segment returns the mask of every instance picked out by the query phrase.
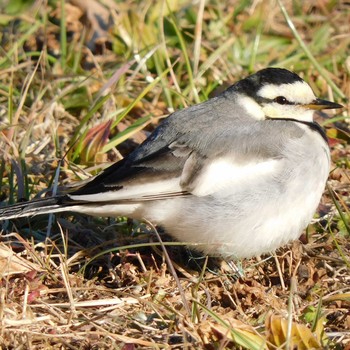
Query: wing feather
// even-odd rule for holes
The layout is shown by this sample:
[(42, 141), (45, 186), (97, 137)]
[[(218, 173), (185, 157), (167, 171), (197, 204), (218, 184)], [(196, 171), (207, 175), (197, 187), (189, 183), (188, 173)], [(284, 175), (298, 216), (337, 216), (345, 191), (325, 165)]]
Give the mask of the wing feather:
[[(217, 191), (224, 191), (231, 186), (239, 186), (242, 181), (250, 181), (252, 176), (258, 177), (271, 174), (279, 167), (284, 156), (285, 140), (292, 141), (301, 137), (304, 131), (296, 125), (289, 122), (279, 121), (248, 121), (242, 125), (240, 121), (231, 120), (231, 130), (225, 122), (216, 127), (214, 136), (207, 130), (211, 127), (200, 125), (201, 131), (197, 132), (193, 129), (191, 134), (186, 134), (186, 128), (180, 130), (178, 122), (173, 125), (171, 115), (147, 140), (125, 159), (111, 166), (91, 181), (69, 195), (74, 200), (105, 202), (110, 201), (140, 201), (172, 198), (191, 194), (199, 196), (209, 195)], [(275, 122), (281, 123), (280, 134), (275, 134)], [(221, 117), (226, 119), (231, 117), (226, 115)], [(233, 136), (232, 128), (237, 131)]]

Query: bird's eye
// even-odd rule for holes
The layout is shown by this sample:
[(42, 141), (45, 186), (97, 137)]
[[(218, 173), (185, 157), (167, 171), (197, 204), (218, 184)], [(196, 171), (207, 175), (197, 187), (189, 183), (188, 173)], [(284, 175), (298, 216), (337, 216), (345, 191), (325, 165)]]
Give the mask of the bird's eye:
[(279, 96), (277, 97), (273, 100), (279, 104), (283, 105), (288, 103), (288, 100), (283, 96)]

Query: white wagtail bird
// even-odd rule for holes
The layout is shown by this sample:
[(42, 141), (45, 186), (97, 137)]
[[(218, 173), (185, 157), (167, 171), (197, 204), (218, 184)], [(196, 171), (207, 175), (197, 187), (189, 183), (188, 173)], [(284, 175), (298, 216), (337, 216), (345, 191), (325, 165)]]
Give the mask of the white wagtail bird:
[(0, 209), (0, 220), (42, 214), (70, 211), (99, 216), (115, 217), (124, 216), (141, 220), (146, 219), (162, 227), (178, 241), (187, 242), (193, 248), (206, 254), (229, 259), (249, 257), (270, 252), (292, 240), (297, 239), (314, 215), (323, 192), (330, 168), (330, 153), (325, 132), (313, 119), (314, 110), (343, 108), (339, 104), (316, 98), (310, 86), (296, 74), (284, 69), (268, 68), (239, 81), (218, 96), (200, 104), (177, 111), (166, 118), (143, 143), (124, 159), (112, 165), (81, 187), (69, 193), (8, 206)]

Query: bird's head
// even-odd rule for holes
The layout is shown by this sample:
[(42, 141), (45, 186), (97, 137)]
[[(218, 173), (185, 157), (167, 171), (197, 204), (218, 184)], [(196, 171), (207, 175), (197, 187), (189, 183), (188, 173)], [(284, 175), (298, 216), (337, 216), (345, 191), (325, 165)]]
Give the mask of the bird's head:
[(238, 93), (237, 102), (241, 104), (253, 118), (260, 120), (269, 119), (293, 119), (308, 122), (313, 122), (313, 114), (315, 110), (343, 108), (340, 104), (317, 98), (308, 84), (296, 74), (285, 69), (275, 68), (266, 68), (242, 80), (233, 86), (234, 90)]

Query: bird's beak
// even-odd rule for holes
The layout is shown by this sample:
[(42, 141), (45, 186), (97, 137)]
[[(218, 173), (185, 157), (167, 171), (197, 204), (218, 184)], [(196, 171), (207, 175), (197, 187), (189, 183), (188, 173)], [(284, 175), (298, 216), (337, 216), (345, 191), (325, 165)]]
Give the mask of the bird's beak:
[(319, 99), (317, 98), (309, 104), (304, 105), (304, 107), (315, 110), (330, 109), (336, 109), (343, 108), (343, 106), (337, 103), (332, 102), (325, 100)]

